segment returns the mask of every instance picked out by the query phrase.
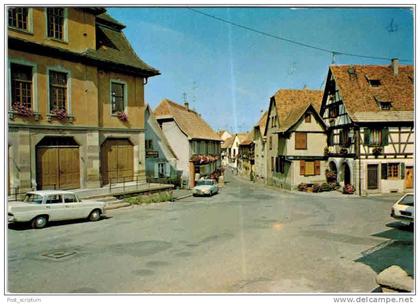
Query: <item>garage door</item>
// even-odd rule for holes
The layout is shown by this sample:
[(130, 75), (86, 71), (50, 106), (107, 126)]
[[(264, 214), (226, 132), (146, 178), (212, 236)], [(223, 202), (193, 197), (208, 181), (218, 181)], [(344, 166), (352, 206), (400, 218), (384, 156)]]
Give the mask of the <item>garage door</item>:
[(133, 155), (133, 146), (128, 139), (107, 139), (103, 144), (101, 150), (101, 168), (102, 172), (103, 184), (115, 183), (119, 183), (125, 181), (133, 181)]
[(37, 179), (38, 189), (74, 189), (80, 187), (80, 171), (79, 150), (79, 146), (39, 146), (37, 149)]

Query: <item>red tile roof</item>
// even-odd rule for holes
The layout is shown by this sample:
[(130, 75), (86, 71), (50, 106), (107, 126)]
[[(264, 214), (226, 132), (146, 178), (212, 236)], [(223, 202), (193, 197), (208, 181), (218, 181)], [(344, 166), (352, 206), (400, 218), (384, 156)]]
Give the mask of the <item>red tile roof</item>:
[[(369, 112), (373, 115), (382, 115), (391, 112), (399, 112), (414, 111), (413, 65), (400, 65), (398, 68), (398, 75), (394, 75), (393, 70), (391, 66), (375, 65), (331, 65), (330, 70), (335, 81), (347, 112), (353, 120), (359, 120), (356, 118), (366, 116), (359, 113)], [(381, 110), (378, 101), (392, 102), (391, 109), (386, 111)], [(379, 80), (380, 86), (371, 86), (368, 80)]]
[(174, 119), (181, 130), (187, 135), (189, 139), (201, 139), (210, 140), (221, 141), (220, 137), (202, 118), (199, 114), (194, 111), (167, 99), (163, 99), (154, 111), (154, 116), (155, 114), (157, 120), (165, 118), (170, 118)]
[(299, 90), (281, 89), (273, 96), (275, 101), (276, 108), (279, 121), (279, 126), (280, 130), (286, 130), (288, 129), (298, 122), (298, 121), (306, 111), (311, 104), (318, 113), (322, 102), (323, 91), (319, 90), (313, 90), (305, 89)]

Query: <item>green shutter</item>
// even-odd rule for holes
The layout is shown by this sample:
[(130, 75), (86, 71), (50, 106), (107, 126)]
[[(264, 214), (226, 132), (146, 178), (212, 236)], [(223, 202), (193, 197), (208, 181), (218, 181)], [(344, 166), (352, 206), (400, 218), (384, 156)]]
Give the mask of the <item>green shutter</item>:
[(381, 179), (385, 179), (386, 181), (387, 177), (387, 165), (388, 164), (385, 163), (381, 164)]
[(368, 128), (364, 128), (364, 145), (369, 145), (370, 143), (370, 129)]
[(383, 128), (381, 134), (382, 132), (382, 146), (387, 146), (388, 144), (389, 131), (388, 128)]
[(405, 165), (404, 163), (400, 163), (400, 173), (401, 179), (404, 179), (405, 177)]

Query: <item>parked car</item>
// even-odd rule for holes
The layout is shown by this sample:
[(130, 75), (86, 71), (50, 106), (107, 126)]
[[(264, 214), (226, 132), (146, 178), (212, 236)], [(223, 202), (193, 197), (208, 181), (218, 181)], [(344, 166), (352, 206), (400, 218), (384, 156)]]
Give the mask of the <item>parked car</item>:
[(393, 206), (391, 210), (391, 217), (392, 217), (400, 221), (405, 224), (412, 224), (414, 221), (414, 194), (412, 193), (408, 193), (401, 197)]
[(96, 201), (81, 201), (75, 193), (68, 191), (47, 190), (45, 191), (35, 191), (27, 193), (23, 201), (8, 202), (8, 222), (13, 223), (30, 222), (33, 228), (44, 228), (49, 222), (56, 221), (78, 219), (86, 218), (91, 221), (95, 221), (99, 220), (101, 216), (105, 214), (105, 203)]
[(219, 190), (216, 181), (211, 179), (201, 179), (197, 181), (196, 185), (193, 189), (193, 196), (211, 196), (218, 193)]

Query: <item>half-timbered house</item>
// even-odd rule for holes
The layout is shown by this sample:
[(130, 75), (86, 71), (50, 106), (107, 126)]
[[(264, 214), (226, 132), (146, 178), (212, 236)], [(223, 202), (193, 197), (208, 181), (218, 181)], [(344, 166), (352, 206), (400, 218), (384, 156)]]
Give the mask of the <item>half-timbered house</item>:
[(255, 171), (255, 147), (253, 139), (254, 135), (252, 130), (251, 132), (246, 133), (246, 137), (243, 139), (239, 145), (238, 160), (238, 173), (242, 176), (254, 181)]
[(326, 130), (325, 125), (322, 119), (318, 114), (322, 98), (322, 91), (305, 89), (301, 90), (289, 90), (281, 89), (270, 99), (270, 103), (265, 130), (265, 135), (267, 139), (266, 152), (267, 183), (287, 189), (295, 189), (301, 183), (319, 183), (325, 181), (325, 167), (324, 146), (326, 142)]
[(338, 182), (343, 186), (351, 184), (359, 195), (382, 192), (383, 193), (409, 191), (413, 188), (414, 162), (413, 158), (414, 150), (414, 103), (413, 78), (413, 66), (400, 66), (397, 59), (393, 59), (391, 65), (382, 66), (376, 65), (332, 65), (329, 69), (320, 113), (328, 127), (328, 145), (326, 149), (329, 169), (338, 173)]

